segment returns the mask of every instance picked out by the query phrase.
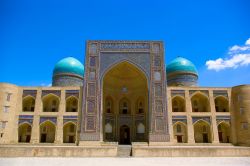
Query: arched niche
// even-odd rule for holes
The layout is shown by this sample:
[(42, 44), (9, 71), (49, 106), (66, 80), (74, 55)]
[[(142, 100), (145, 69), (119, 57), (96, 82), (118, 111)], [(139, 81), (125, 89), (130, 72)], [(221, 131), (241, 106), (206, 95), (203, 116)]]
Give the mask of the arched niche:
[(105, 126), (105, 133), (108, 133), (109, 134), (113, 132), (113, 129), (111, 124), (109, 123), (108, 122)]
[(145, 132), (145, 127), (143, 123), (139, 123), (137, 126), (137, 133), (140, 134), (144, 134)]
[(67, 98), (66, 101), (66, 112), (78, 112), (78, 100), (75, 96), (71, 96)]
[(135, 110), (136, 110), (136, 114), (144, 114), (145, 112), (145, 101), (143, 97), (139, 97), (136, 101), (136, 105)]
[(194, 94), (191, 98), (192, 108), (192, 112), (210, 112), (210, 107), (209, 100), (207, 96), (201, 93), (198, 93)]
[(58, 112), (59, 110), (59, 101), (60, 103), (59, 97), (53, 94), (49, 94), (47, 95), (42, 98), (43, 108), (43, 112)]
[(211, 127), (209, 123), (203, 120), (199, 120), (197, 121), (193, 124), (194, 128), (194, 134), (195, 142), (198, 143), (210, 143), (212, 142)]
[(18, 128), (18, 142), (27, 143), (29, 143), (31, 138), (32, 126), (28, 123), (22, 123), (24, 124), (20, 124)]
[(122, 114), (131, 114), (131, 107), (129, 99), (128, 99), (124, 97), (125, 98), (122, 98), (119, 102), (119, 113)]
[[(102, 79), (102, 104), (103, 126), (102, 128), (105, 141), (119, 141), (121, 137), (120, 126), (125, 125), (125, 124), (130, 126), (128, 130), (123, 128), (123, 133), (128, 133), (129, 129), (131, 140), (140, 141), (143, 139), (138, 139), (137, 134), (137, 125), (131, 125), (131, 126), (127, 123), (124, 123), (126, 118), (131, 119), (131, 124), (135, 123), (136, 117), (143, 119), (146, 123), (148, 120), (147, 114), (148, 108), (148, 81), (146, 76), (143, 70), (139, 67), (128, 61), (124, 60), (125, 61), (117, 62), (105, 70)], [(111, 136), (111, 134), (105, 133), (105, 127), (106, 123), (111, 121), (112, 123), (113, 132)], [(145, 131), (147, 131), (147, 124), (143, 124), (145, 125)], [(109, 105), (107, 101), (111, 101)], [(113, 100), (107, 100), (111, 98)], [(111, 109), (106, 109), (111, 107)], [(147, 141), (145, 139), (143, 141)]]
[(183, 97), (179, 96), (176, 96), (172, 98), (172, 111), (175, 112), (186, 112), (185, 107), (185, 101)]
[(222, 143), (229, 143), (231, 142), (230, 138), (231, 140), (230, 135), (230, 126), (229, 124), (225, 122), (222, 122), (218, 124), (218, 132), (219, 142)]
[(23, 112), (34, 112), (35, 108), (35, 98), (31, 96), (27, 96), (23, 98), (22, 103)]
[(41, 124), (40, 125), (40, 143), (54, 143), (55, 139), (55, 133), (56, 129), (55, 124), (50, 121), (46, 120), (48, 121), (46, 121)]
[(114, 112), (114, 104), (113, 99), (109, 96), (108, 95), (105, 99), (105, 104), (104, 102), (105, 108), (105, 113), (109, 114), (113, 114)]
[(67, 122), (69, 123), (64, 124), (63, 129), (63, 142), (66, 143), (75, 143), (76, 139), (76, 124), (72, 122)]
[(177, 143), (186, 143), (187, 141), (187, 137), (188, 139), (187, 134), (187, 128), (186, 124), (185, 124), (181, 122), (177, 122), (173, 125), (174, 137), (175, 138)]
[(228, 99), (223, 96), (220, 96), (216, 97), (214, 101), (215, 105), (215, 108), (216, 112), (229, 112), (229, 104)]

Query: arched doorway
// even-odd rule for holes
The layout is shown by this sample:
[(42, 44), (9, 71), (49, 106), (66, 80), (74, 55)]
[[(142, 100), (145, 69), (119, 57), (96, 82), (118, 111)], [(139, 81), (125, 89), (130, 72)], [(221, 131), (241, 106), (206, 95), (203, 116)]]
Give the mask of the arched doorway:
[(30, 124), (28, 123), (24, 123), (20, 125), (18, 129), (18, 142), (24, 142), (29, 143), (31, 138), (31, 132), (32, 128)]
[[(103, 77), (102, 92), (102, 103), (103, 125), (103, 140), (105, 141), (118, 142), (122, 144), (127, 144), (133, 142), (138, 142), (142, 141), (144, 142), (148, 140), (148, 89), (147, 78), (143, 70), (142, 70), (137, 66), (127, 61), (123, 61), (109, 68)], [(137, 128), (138, 124), (142, 124), (139, 126), (144, 126), (144, 132), (138, 133)], [(107, 130), (107, 126), (112, 127), (112, 130)]]
[(54, 143), (55, 137), (55, 131), (56, 129), (55, 124), (50, 121), (46, 121), (41, 124), (40, 125), (40, 143)]
[(218, 132), (219, 142), (222, 143), (230, 143), (230, 126), (229, 124), (225, 122), (221, 122), (220, 124), (219, 122), (218, 128)]
[(181, 122), (177, 122), (173, 125), (174, 137), (175, 138), (177, 143), (186, 143), (187, 141), (187, 129), (186, 124), (185, 124)]
[(211, 128), (209, 123), (203, 120), (199, 120), (193, 125), (194, 127), (194, 133), (195, 143), (210, 143), (212, 142), (211, 135)]
[(119, 144), (131, 144), (130, 137), (130, 128), (126, 125), (124, 125), (120, 127), (120, 137)]
[(68, 123), (64, 125), (63, 130), (63, 142), (66, 143), (75, 143), (76, 139), (76, 124), (72, 122), (68, 122)]

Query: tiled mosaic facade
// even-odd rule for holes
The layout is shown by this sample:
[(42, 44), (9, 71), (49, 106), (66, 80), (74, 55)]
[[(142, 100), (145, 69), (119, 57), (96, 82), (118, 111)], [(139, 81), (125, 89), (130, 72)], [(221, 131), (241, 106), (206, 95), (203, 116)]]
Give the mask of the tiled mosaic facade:
[(83, 86), (83, 77), (81, 77), (77, 75), (66, 73), (62, 73), (60, 74), (54, 75), (52, 81), (52, 86), (56, 86), (60, 87), (67, 86)]
[[(130, 132), (133, 137), (129, 143), (138, 142), (142, 142), (151, 145), (175, 145), (181, 143), (185, 143), (192, 146), (201, 143), (220, 145), (223, 143), (230, 143), (237, 145), (250, 146), (250, 123), (249, 119), (250, 115), (250, 107), (249, 103), (250, 99), (250, 85), (245, 85), (228, 88), (185, 86), (166, 86), (167, 81), (171, 82), (171, 78), (166, 79), (163, 43), (158, 41), (88, 41), (87, 44), (84, 79), (68, 76), (56, 77), (53, 84), (59, 86), (47, 87), (20, 87), (10, 84), (0, 83), (0, 144), (18, 144), (27, 143), (32, 144), (53, 143), (56, 145), (63, 145), (66, 143), (73, 143), (73, 145), (90, 145), (94, 142), (99, 144), (109, 142), (114, 142), (119, 143), (118, 139), (120, 135), (118, 128), (125, 125), (130, 128)], [(103, 93), (104, 89), (103, 80), (108, 72), (121, 63), (124, 63), (134, 67), (137, 74), (145, 77), (145, 83), (147, 91), (144, 102), (146, 112), (142, 113), (130, 112), (137, 109), (135, 100), (129, 103), (128, 114), (123, 114), (116, 116), (122, 111), (118, 104), (114, 107), (117, 114), (108, 113), (104, 114), (104, 108)], [(182, 82), (196, 83), (196, 77), (182, 76), (184, 77), (176, 77)], [(130, 89), (124, 87), (118, 92), (125, 96), (130, 93)], [(49, 137), (48, 141), (45, 136)], [(50, 109), (44, 109), (46, 107)]]
[[(149, 113), (149, 141), (168, 141), (169, 137), (167, 125), (166, 95), (164, 92), (166, 85), (165, 65), (162, 62), (164, 61), (163, 42), (134, 41), (89, 41), (87, 44), (86, 56), (85, 75), (82, 112), (83, 116), (81, 124), (81, 140), (84, 141), (101, 140), (100, 136), (103, 131), (102, 124), (103, 124), (102, 119), (103, 112), (101, 103), (102, 97), (102, 79), (107, 71), (115, 65), (122, 62), (126, 62), (137, 66), (146, 76), (148, 84), (149, 98), (149, 110), (153, 110)], [(127, 122), (128, 120), (124, 119), (120, 119), (121, 123), (123, 121)]]

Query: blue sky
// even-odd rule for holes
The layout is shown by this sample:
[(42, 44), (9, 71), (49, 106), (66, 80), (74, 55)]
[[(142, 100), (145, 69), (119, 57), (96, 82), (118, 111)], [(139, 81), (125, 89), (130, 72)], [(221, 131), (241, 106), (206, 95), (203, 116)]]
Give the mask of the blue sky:
[(73, 0), (68, 1), (58, 0), (0, 0), (0, 51), (1, 59), (0, 82), (7, 82), (23, 86), (50, 85), (53, 68), (56, 62), (65, 57), (72, 56), (84, 63), (85, 47), (85, 41), (98, 39), (117, 40), (162, 40), (165, 44), (165, 55), (166, 63), (168, 63), (177, 56), (182, 56), (192, 61), (196, 66), (199, 72), (199, 86), (231, 86), (250, 83), (250, 44), (247, 43), (250, 36), (250, 0), (182, 0), (156, 0), (152, 1), (144, 0), (126, 0), (122, 1), (116, 0), (90, 0), (86, 1), (82, 0), (77, 1)]

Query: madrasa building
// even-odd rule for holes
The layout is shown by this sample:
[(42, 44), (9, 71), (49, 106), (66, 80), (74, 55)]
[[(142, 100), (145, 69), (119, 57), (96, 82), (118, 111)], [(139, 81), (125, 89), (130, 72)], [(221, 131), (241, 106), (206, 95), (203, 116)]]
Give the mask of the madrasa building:
[(170, 62), (165, 62), (164, 46), (162, 41), (111, 41), (86, 41), (85, 65), (72, 57), (62, 59), (54, 67), (51, 87), (26, 87), (5, 83), (0, 83), (0, 156), (120, 156), (124, 155), (141, 156), (250, 156), (250, 85), (241, 85), (233, 87), (198, 87), (198, 73), (194, 64), (183, 57), (178, 57)]

